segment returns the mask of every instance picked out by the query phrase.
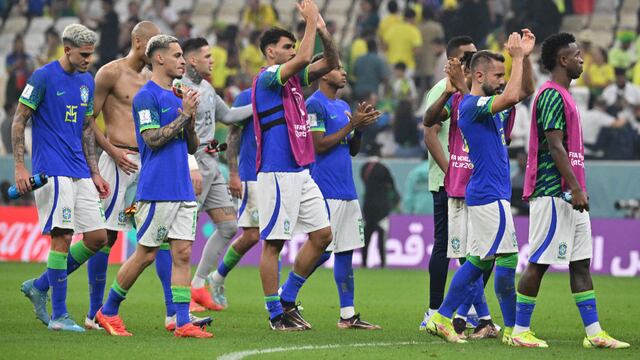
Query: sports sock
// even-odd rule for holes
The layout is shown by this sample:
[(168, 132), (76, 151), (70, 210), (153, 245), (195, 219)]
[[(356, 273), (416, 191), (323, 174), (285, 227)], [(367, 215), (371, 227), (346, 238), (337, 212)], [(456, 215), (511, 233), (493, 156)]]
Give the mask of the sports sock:
[(268, 309), (270, 316), (270, 320), (272, 320), (279, 315), (283, 314), (283, 310), (282, 305), (280, 299), (280, 295), (279, 297), (277, 293), (272, 295), (266, 296), (264, 297), (267, 309)]
[[(70, 247), (69, 253), (66, 257), (67, 261), (65, 268), (67, 275), (72, 273), (81, 265), (94, 255), (95, 253), (86, 247), (81, 240)], [(34, 285), (38, 290), (43, 291), (48, 291), (49, 287), (49, 284), (47, 272), (45, 272), (35, 281)]]
[(219, 283), (223, 283), (225, 278), (228, 274), (237, 264), (241, 260), (242, 256), (233, 248), (232, 244), (228, 249), (218, 267), (217, 273), (221, 278), (217, 278), (214, 274), (214, 281), (222, 279)]
[(230, 221), (224, 221), (216, 224), (216, 230), (207, 241), (205, 246), (199, 263), (191, 283), (192, 288), (201, 288), (205, 286), (206, 278), (213, 269), (215, 265), (219, 260), (222, 251), (237, 232), (237, 223), (235, 219)]
[(52, 319), (56, 319), (68, 313), (66, 305), (67, 281), (67, 258), (69, 254), (55, 251), (50, 251), (47, 264), (47, 275), (51, 289)]
[(113, 316), (118, 314), (120, 303), (125, 300), (128, 290), (123, 289), (118, 283), (117, 280), (114, 280), (109, 293), (107, 300), (103, 306), (101, 311), (104, 315), (109, 316)]
[(109, 256), (111, 247), (105, 246), (87, 261), (87, 267), (89, 286), (90, 307), (87, 316), (88, 319), (93, 319), (98, 310), (102, 307), (105, 287), (106, 287), (106, 278)]
[(536, 301), (536, 297), (527, 296), (517, 292), (516, 307), (516, 319), (515, 326), (513, 331), (513, 335), (519, 334), (526, 331), (530, 330), (530, 323), (531, 319), (535, 306)]
[(175, 306), (175, 310), (177, 327), (181, 327), (189, 323), (190, 323), (189, 310), (189, 304), (191, 299), (190, 286), (171, 286), (172, 300)]
[(166, 310), (166, 316), (172, 316), (176, 314), (176, 309), (174, 304), (171, 283), (172, 260), (169, 243), (163, 243), (157, 253), (155, 261), (155, 266), (157, 275), (161, 283), (164, 295)]
[(309, 275), (310, 276), (320, 267), (327, 261), (330, 259), (332, 252), (330, 251), (324, 251), (316, 263), (313, 270), (312, 271)]
[(281, 302), (286, 306), (291, 306), (295, 305), (296, 298), (300, 289), (303, 285), (306, 280), (307, 279), (291, 271), (288, 278), (282, 287), (282, 293), (280, 294)]
[(354, 292), (355, 288), (352, 261), (353, 251), (345, 251), (347, 252), (335, 253), (334, 273), (334, 277), (337, 287), (340, 301), (341, 315), (342, 318), (347, 319), (355, 315), (354, 302)]
[(452, 317), (453, 313), (462, 303), (470, 292), (471, 286), (482, 274), (482, 269), (477, 266), (471, 261), (467, 261), (457, 270), (452, 280), (447, 294), (443, 302), (438, 311), (442, 315), (448, 318)]
[[(500, 306), (503, 317), (504, 325), (507, 327), (512, 327), (515, 325), (516, 309), (515, 275), (515, 267), (517, 264), (517, 254), (501, 257), (496, 261), (494, 285), (496, 296)], [(513, 256), (515, 256), (515, 262), (513, 263)]]
[(573, 294), (577, 306), (579, 311), (588, 336), (593, 336), (602, 331), (599, 323), (594, 289), (582, 292)]

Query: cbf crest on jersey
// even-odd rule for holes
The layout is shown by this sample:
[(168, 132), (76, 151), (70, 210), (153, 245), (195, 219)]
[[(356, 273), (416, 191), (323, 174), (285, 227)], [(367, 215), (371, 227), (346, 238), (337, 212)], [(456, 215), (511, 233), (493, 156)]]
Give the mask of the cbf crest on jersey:
[(87, 86), (86, 85), (82, 85), (80, 88), (80, 93), (82, 104), (82, 105), (86, 105), (89, 99), (89, 90)]

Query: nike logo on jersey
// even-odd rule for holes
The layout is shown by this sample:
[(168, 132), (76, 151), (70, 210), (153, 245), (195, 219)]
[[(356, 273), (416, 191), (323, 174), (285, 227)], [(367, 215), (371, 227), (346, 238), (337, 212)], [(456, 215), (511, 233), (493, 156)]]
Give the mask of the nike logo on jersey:
[(170, 107), (168, 108), (163, 108), (161, 109), (161, 113), (165, 113), (167, 112), (172, 108)]
[(338, 115), (330, 115), (330, 119), (335, 119), (337, 116)]
[(65, 94), (65, 91), (57, 91), (56, 94), (57, 96), (61, 96)]

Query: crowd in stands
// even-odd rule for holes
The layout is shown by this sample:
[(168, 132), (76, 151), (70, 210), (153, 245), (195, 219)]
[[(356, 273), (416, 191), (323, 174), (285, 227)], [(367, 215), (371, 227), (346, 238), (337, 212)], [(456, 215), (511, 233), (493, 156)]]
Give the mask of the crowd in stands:
[[(382, 157), (418, 158), (424, 156), (421, 119), (425, 109), (424, 100), (430, 87), (444, 75), (446, 41), (457, 35), (470, 35), (479, 49), (488, 49), (506, 54), (503, 48), (507, 33), (527, 27), (534, 32), (540, 44), (545, 37), (562, 30), (573, 31), (583, 49), (584, 69), (582, 77), (572, 85), (572, 92), (581, 108), (585, 144), (589, 159), (624, 160), (640, 159), (640, 41), (639, 2), (630, 0), (355, 0), (318, 0), (329, 28), (340, 48), (342, 62), (349, 75), (349, 85), (340, 95), (351, 103), (367, 100), (383, 112), (379, 122), (364, 131), (363, 145), (380, 144)], [(271, 26), (286, 26), (300, 37), (305, 25), (277, 5), (281, 0), (246, 0), (239, 5), (234, 1), (107, 0), (97, 1), (65, 0), (2, 0), (0, 4), (3, 40), (11, 33), (12, 45), (3, 52), (5, 75), (0, 76), (0, 83), (4, 87), (3, 106), (0, 110), (1, 153), (11, 153), (10, 138), (11, 119), (20, 94), (34, 69), (61, 56), (63, 52), (59, 37), (61, 21), (71, 16), (99, 32), (100, 38), (92, 71), (129, 52), (131, 28), (141, 20), (152, 20), (164, 33), (173, 34), (181, 40), (201, 35), (209, 40), (214, 61), (210, 82), (229, 104), (241, 90), (248, 87), (264, 62), (258, 46), (260, 33)], [(518, 120), (514, 128), (511, 155), (513, 159), (527, 149), (530, 115), (528, 102), (517, 106)], [(42, 30), (39, 50), (29, 46), (30, 29), (49, 18), (49, 26)], [(534, 58), (537, 84), (541, 84), (549, 78), (538, 61), (539, 48)], [(27, 24), (22, 30), (12, 32), (6, 24), (16, 17), (25, 17)], [(209, 22), (193, 21), (203, 17), (199, 3), (211, 3)], [(225, 6), (237, 8), (234, 17), (217, 18)], [(333, 8), (348, 2), (347, 15), (339, 18)], [(322, 52), (322, 45), (318, 38), (314, 52)], [(608, 24), (595, 23), (601, 18), (609, 19)], [(507, 73), (510, 63), (507, 55)]]

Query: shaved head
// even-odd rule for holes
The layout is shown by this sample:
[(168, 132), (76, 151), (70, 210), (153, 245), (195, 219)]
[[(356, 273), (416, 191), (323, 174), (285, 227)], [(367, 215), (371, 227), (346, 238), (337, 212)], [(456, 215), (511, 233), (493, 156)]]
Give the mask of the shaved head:
[(131, 39), (138, 38), (150, 39), (152, 37), (160, 33), (160, 29), (156, 25), (149, 21), (142, 21), (137, 24), (133, 27), (131, 34)]

